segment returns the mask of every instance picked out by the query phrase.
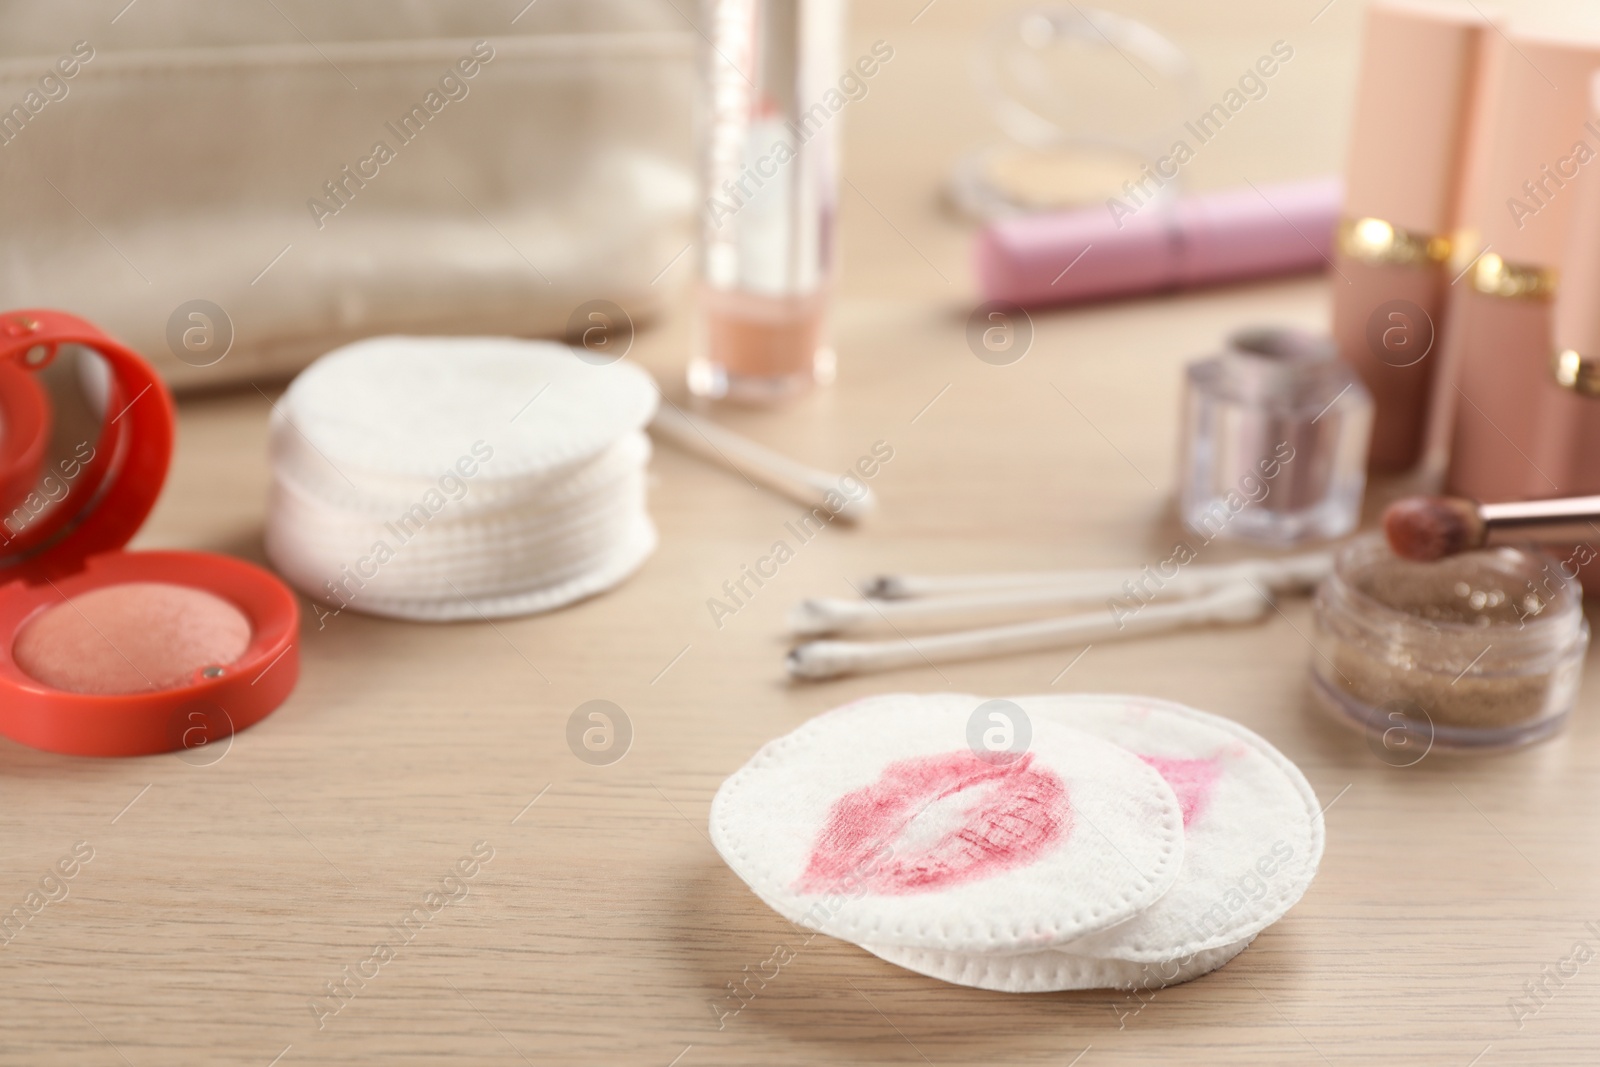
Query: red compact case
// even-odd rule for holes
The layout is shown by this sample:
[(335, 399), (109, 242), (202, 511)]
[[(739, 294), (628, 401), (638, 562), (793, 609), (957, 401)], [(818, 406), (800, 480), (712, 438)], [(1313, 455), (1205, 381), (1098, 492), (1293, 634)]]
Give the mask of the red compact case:
[[(164, 481), (173, 449), (175, 414), (170, 395), (147, 361), (80, 318), (58, 311), (28, 310), (0, 314), (0, 583), (0, 734), (47, 752), (94, 756), (147, 755), (213, 743), (263, 719), (285, 700), (298, 681), (298, 606), (289, 589), (268, 571), (231, 557), (191, 551), (123, 551), (152, 509)], [(102, 694), (58, 689), (30, 675), (17, 663), (17, 641), (34, 620), (76, 597), (128, 583), (158, 583), (201, 591), (227, 602), (248, 620), (250, 631), (245, 651), (229, 662), (195, 669), (183, 684), (134, 692)]]

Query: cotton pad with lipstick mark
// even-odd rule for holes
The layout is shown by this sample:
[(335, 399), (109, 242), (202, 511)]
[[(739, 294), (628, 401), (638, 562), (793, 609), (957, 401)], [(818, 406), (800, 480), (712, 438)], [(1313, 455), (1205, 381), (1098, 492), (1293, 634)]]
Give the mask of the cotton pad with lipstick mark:
[(1190, 981), (1226, 964), (1301, 897), (1315, 872), (1322, 851), (1323, 829), (1316, 797), (1296, 767), (1266, 741), (1236, 722), (1173, 703), (1139, 696), (1055, 695), (1011, 698), (1035, 723), (1044, 720), (1068, 724), (1120, 745), (1159, 771), (1176, 793), (1186, 828), (1183, 867), (1173, 888), (1146, 911), (1120, 925), (1063, 946), (1032, 952), (957, 953), (863, 945), (871, 952), (896, 965), (944, 981), (997, 991), (1026, 993), (1099, 988), (1152, 988)]
[(1145, 962), (1093, 958), (1054, 948), (1029, 952), (968, 954), (865, 945), (861, 946), (888, 963), (943, 981), (999, 992), (1034, 993), (1097, 989), (1129, 990), (1158, 988), (1194, 980), (1223, 966), (1248, 947), (1253, 937), (1172, 960)]
[(969, 744), (969, 724), (983, 699), (959, 694), (895, 695), (868, 698), (824, 714), (765, 746), (721, 786), (711, 806), (711, 839), (729, 866), (767, 903), (791, 921), (857, 943), (964, 953), (1017, 951), (1070, 943), (1116, 925), (1147, 909), (1170, 888), (1182, 861), (1183, 837), (1179, 799), (1157, 772), (1133, 755), (1083, 732), (1048, 721), (1033, 724), (1031, 741), (1021, 754), (975, 751)]
[(1182, 869), (1172, 890), (1130, 922), (1067, 945), (1064, 950), (1081, 956), (1146, 963), (1177, 960), (1247, 941), (1284, 915), (1302, 896), (1313, 879), (1323, 851), (1324, 829), (1317, 797), (1297, 767), (1262, 737), (1230, 720), (1156, 698), (1114, 695), (1048, 695), (1010, 698), (1036, 722), (1049, 721), (1083, 730), (1132, 752), (1160, 772), (1176, 792), (1183, 810), (1185, 847)]

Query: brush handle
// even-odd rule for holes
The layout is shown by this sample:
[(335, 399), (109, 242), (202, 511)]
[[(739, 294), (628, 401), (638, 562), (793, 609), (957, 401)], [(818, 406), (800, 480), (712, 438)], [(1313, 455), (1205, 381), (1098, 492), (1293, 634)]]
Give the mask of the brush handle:
[(1493, 545), (1530, 541), (1551, 543), (1600, 541), (1600, 496), (1581, 497), (1484, 504), (1478, 505), (1478, 513), (1484, 524), (1486, 544)]
[(1257, 620), (1271, 603), (1253, 585), (1241, 580), (1192, 600), (1146, 604), (1120, 620), (1109, 612), (1078, 615), (999, 627), (888, 641), (864, 642), (822, 640), (805, 643), (789, 652), (787, 669), (794, 678), (816, 680), (902, 667), (1040, 650), (1154, 633), (1195, 625), (1226, 622), (1235, 623)]

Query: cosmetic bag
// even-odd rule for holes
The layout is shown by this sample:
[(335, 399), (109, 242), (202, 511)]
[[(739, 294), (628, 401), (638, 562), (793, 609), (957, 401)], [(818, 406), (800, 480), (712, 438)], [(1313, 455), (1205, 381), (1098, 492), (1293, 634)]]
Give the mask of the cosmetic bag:
[(384, 333), (561, 335), (581, 304), (609, 300), (637, 322), (648, 320), (688, 278), (692, 210), (693, 31), (667, 0), (442, 0), (216, 2), (208, 0), (0, 0), (0, 306), (59, 306), (94, 320), (146, 356), (175, 388), (200, 388), (285, 377), (322, 353), (355, 338)]

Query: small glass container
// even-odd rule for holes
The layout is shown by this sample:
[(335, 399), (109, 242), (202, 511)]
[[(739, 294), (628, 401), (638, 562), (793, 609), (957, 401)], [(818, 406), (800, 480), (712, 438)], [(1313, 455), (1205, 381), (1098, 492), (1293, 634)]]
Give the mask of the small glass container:
[(1575, 701), (1589, 635), (1580, 589), (1569, 566), (1531, 547), (1500, 547), (1467, 552), (1429, 564), (1397, 558), (1378, 535), (1359, 538), (1340, 552), (1332, 574), (1318, 589), (1314, 603), (1318, 651), (1312, 662), (1312, 686), (1322, 706), (1385, 744), (1416, 744), (1414, 750), (1511, 748), (1547, 737), (1562, 728)]
[(1184, 524), (1206, 540), (1239, 540), (1279, 546), (1343, 536), (1359, 523), (1373, 405), (1369, 392), (1347, 365), (1336, 358), (1336, 348), (1328, 338), (1289, 328), (1261, 327), (1235, 332), (1223, 352), (1187, 367), (1180, 465), (1179, 506)]

